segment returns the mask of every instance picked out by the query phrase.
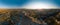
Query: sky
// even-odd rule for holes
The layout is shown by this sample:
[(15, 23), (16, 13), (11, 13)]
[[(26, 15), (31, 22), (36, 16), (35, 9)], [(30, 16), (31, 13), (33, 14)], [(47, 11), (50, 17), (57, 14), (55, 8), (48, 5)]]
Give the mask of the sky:
[[(51, 8), (57, 7), (60, 7), (60, 0), (0, 0), (0, 8), (28, 8), (26, 7), (30, 8), (34, 8), (34, 6), (37, 8), (42, 7), (46, 8), (44, 7), (48, 8), (48, 5), (50, 9), (50, 5), (54, 5), (52, 6), (54, 7), (51, 6)], [(42, 6), (42, 4), (43, 4), (43, 5)], [(39, 6), (38, 7), (38, 5), (39, 5)]]

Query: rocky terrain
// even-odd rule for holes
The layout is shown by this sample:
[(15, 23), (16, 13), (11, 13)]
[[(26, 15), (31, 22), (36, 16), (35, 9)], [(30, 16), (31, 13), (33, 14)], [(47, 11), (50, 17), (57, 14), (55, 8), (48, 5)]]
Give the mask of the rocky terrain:
[(48, 9), (50, 10), (46, 9), (48, 10), (44, 9), (44, 11), (36, 10), (24, 9), (0, 9), (0, 25), (60, 25), (60, 9)]

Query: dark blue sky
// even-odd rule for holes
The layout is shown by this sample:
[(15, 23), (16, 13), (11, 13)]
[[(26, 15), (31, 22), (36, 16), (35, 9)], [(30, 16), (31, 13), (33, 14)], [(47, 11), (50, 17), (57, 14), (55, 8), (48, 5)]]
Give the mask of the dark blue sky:
[[(15, 4), (16, 6), (23, 6), (25, 4), (31, 2), (32, 0), (0, 0), (1, 3), (3, 3), (3, 5), (7, 5), (7, 6), (14, 6)], [(43, 0), (42, 2), (44, 2), (44, 1), (51, 1), (51, 2), (56, 3), (57, 6), (60, 6), (60, 0)], [(33, 0), (34, 1), (34, 0)], [(41, 1), (41, 0), (40, 1)]]
[(60, 0), (53, 0), (55, 4), (56, 3), (59, 7), (60, 5)]
[(6, 5), (12, 6), (16, 5), (17, 6), (21, 6), (27, 3), (29, 1), (27, 0), (1, 0), (2, 3)]

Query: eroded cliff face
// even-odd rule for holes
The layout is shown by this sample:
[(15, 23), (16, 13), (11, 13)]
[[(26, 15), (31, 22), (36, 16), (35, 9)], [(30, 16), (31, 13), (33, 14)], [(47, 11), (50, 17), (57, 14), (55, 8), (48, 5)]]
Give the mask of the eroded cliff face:
[[(23, 9), (0, 9), (0, 21), (1, 25), (41, 25), (39, 24), (44, 25), (60, 25), (60, 24), (59, 20), (60, 22), (59, 18), (60, 20), (59, 16), (60, 18), (60, 13), (59, 9), (52, 9), (48, 11), (49, 10), (41, 12), (36, 10)], [(5, 21), (6, 21), (6, 22), (5, 23)], [(9, 23), (6, 23), (7, 22)]]

